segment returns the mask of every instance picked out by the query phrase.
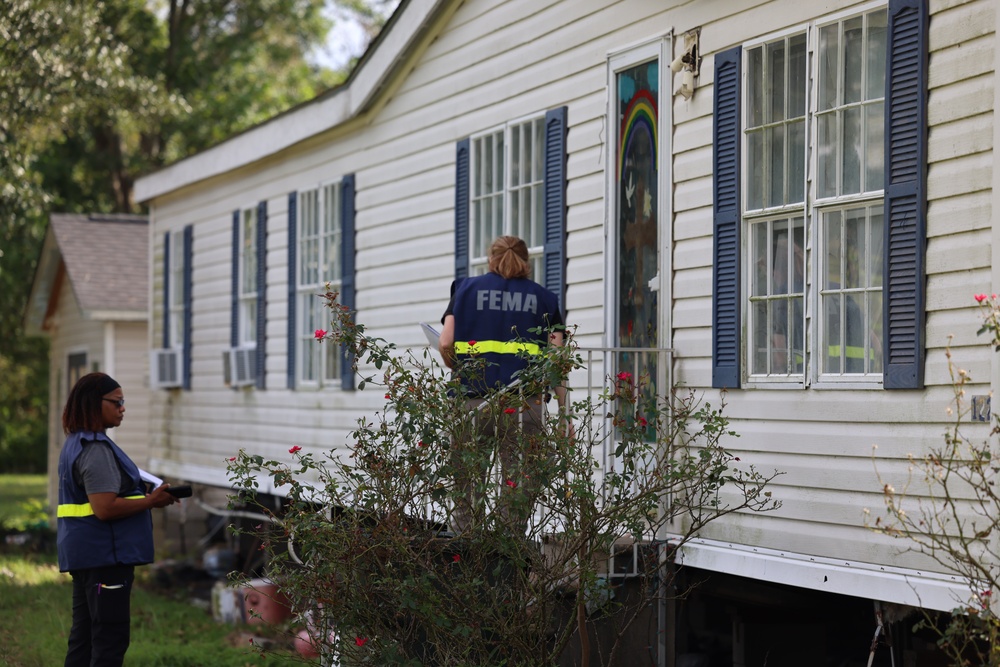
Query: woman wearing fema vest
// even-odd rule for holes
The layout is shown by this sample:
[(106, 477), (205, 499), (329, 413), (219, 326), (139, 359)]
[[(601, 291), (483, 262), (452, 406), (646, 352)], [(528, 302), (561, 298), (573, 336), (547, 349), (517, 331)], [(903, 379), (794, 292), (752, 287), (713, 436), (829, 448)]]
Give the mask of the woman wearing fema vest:
[[(530, 456), (518, 449), (518, 429), (522, 435), (522, 443), (531, 441), (531, 436), (543, 432), (544, 394), (526, 396), (514, 386), (505, 395), (501, 391), (516, 381), (518, 373), (528, 365), (524, 353), (535, 354), (546, 344), (563, 345), (564, 325), (558, 298), (553, 292), (529, 279), (531, 269), (527, 247), (521, 238), (502, 235), (491, 244), (488, 254), (488, 273), (453, 282), (452, 297), (442, 319), (443, 325), (439, 340), (441, 353), (446, 365), (457, 372), (467, 396), (466, 408), (473, 417), (469, 432), (455, 439), (456, 461), (461, 459), (462, 447), (487, 445), (498, 450), (505, 483), (501, 490), (508, 500), (501, 508), (501, 515), (516, 531), (524, 532), (533, 493)], [(461, 533), (482, 520), (481, 499), (473, 490), (486, 473), (466, 470), (457, 464), (456, 486), (461, 495), (456, 501), (451, 521), (454, 532)], [(509, 516), (514, 494), (522, 494), (518, 517)], [(565, 403), (565, 387), (555, 387), (560, 407)]]
[(58, 556), (60, 571), (71, 573), (73, 581), (72, 616), (65, 667), (121, 666), (130, 641), (130, 598), (135, 566), (154, 560), (151, 509), (164, 507), (176, 501), (165, 483), (147, 495), (137, 466), (107, 435), (106, 430), (121, 425), (125, 412), (125, 401), (121, 386), (105, 373), (92, 373), (81, 377), (70, 392), (62, 417), (66, 439), (59, 459)]

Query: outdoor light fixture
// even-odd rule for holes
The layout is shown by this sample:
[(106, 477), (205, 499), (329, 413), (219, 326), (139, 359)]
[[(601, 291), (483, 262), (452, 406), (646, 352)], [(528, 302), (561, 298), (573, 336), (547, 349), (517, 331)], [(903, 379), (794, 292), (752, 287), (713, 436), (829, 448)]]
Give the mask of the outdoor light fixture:
[(684, 99), (689, 100), (693, 96), (695, 89), (695, 80), (700, 70), (701, 59), (699, 48), (700, 27), (683, 33), (684, 46), (683, 50), (671, 63), (670, 67), (673, 73), (681, 73), (681, 84), (678, 92)]

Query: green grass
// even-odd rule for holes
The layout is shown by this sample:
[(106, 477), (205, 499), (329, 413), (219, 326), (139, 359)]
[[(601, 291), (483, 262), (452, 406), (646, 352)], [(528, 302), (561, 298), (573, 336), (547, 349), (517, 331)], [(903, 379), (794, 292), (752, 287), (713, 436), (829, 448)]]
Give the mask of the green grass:
[[(295, 655), (288, 652), (269, 654), (265, 661), (251, 649), (243, 628), (215, 622), (208, 611), (193, 606), (181, 596), (175, 598), (155, 589), (145, 578), (148, 568), (137, 568), (137, 579), (132, 598), (132, 631), (131, 644), (125, 659), (125, 667), (241, 667), (273, 663), (273, 657), (289, 657)], [(46, 667), (63, 664), (71, 619), (72, 585), (70, 575), (59, 573), (54, 554), (19, 552), (0, 543), (0, 665), (7, 667)], [(24, 504), (45, 499), (45, 476), (0, 475), (0, 516), (22, 516)]]
[(23, 530), (42, 521), (47, 520), (46, 499), (48, 481), (46, 475), (0, 475), (0, 532), (4, 529)]

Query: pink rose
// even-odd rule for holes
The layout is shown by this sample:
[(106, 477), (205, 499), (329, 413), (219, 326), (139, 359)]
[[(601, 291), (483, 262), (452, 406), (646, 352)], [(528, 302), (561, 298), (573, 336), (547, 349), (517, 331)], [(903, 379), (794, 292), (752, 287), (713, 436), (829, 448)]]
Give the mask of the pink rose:
[(320, 340), (324, 339), (328, 332), (326, 330), (320, 329), (316, 329), (314, 333), (316, 340)]
[(290, 454), (294, 454), (298, 452), (302, 449), (301, 447), (296, 445), (292, 447), (288, 450)]
[(975, 297), (974, 298), (977, 302), (981, 303), (987, 299), (989, 297), (985, 294), (977, 294), (973, 296)]

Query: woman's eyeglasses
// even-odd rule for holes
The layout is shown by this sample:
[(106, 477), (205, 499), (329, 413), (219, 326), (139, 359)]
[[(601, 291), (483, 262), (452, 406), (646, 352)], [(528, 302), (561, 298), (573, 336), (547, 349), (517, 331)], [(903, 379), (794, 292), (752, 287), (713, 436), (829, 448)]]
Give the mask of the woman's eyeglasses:
[(125, 398), (117, 399), (102, 398), (102, 400), (113, 403), (119, 408), (124, 407), (125, 403)]

